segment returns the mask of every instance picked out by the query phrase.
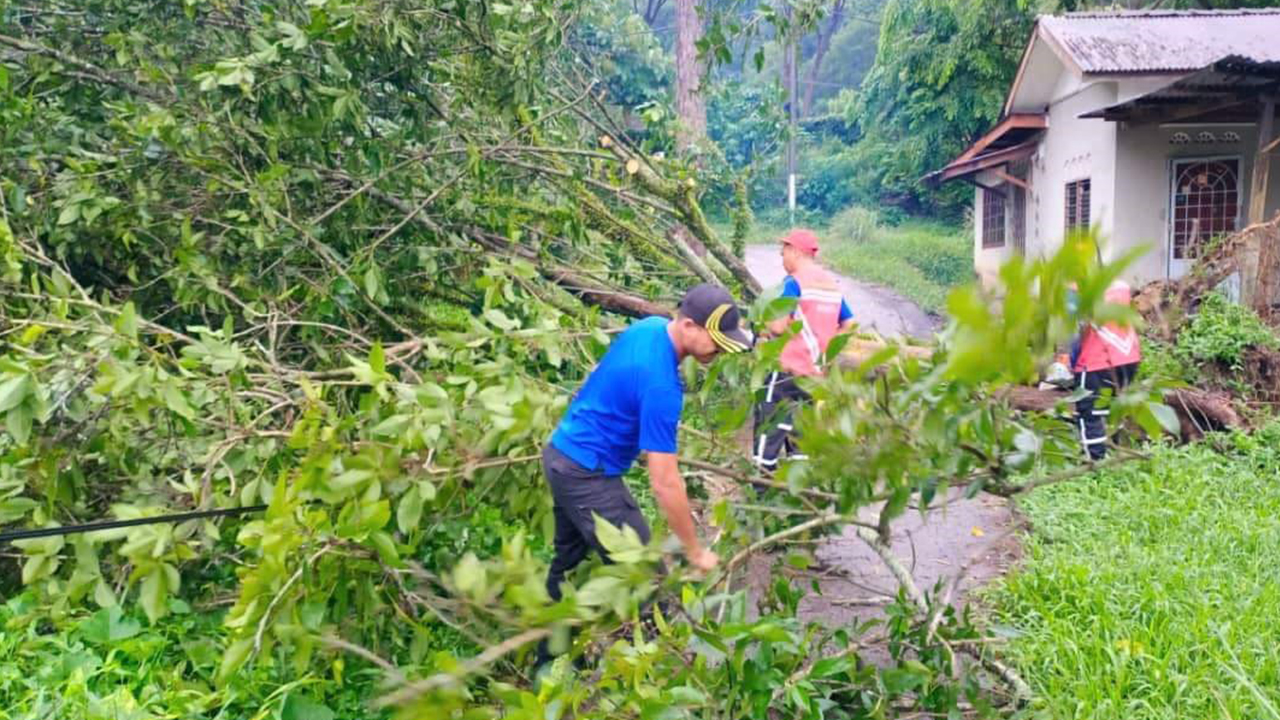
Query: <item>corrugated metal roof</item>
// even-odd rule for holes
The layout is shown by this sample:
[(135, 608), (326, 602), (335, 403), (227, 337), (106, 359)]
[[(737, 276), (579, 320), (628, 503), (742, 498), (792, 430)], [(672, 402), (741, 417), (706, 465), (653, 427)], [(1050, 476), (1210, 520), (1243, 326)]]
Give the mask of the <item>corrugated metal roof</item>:
[(1227, 56), (1238, 56), (1256, 61), (1280, 61), (1280, 8), (1230, 11), (1159, 11), (1074, 13), (1058, 16), (1044, 16), (1039, 19), (1039, 27), (1068, 54), (1084, 73), (1125, 73), (1194, 71)]
[(1119, 104), (1082, 114), (1081, 118), (1100, 118), (1112, 121), (1143, 122), (1186, 121), (1232, 121), (1255, 122), (1260, 114), (1259, 96), (1276, 92), (1280, 87), (1280, 62), (1255, 62), (1234, 55), (1219, 61), (1201, 70), (1185, 76), (1170, 84)]

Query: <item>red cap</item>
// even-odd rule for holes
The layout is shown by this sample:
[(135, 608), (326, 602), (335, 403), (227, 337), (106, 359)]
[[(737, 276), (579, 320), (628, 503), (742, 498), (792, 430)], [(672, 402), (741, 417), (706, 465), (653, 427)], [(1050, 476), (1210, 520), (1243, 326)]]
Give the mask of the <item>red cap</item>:
[(807, 229), (793, 229), (787, 235), (783, 237), (781, 242), (792, 246), (800, 250), (810, 254), (817, 254), (819, 250), (818, 239), (815, 233)]

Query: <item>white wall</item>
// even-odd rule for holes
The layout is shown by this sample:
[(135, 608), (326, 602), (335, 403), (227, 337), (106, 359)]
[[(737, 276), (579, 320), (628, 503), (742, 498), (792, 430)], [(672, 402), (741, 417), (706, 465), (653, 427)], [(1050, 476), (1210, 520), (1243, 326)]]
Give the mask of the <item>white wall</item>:
[[(1130, 283), (1139, 284), (1167, 277), (1172, 160), (1185, 158), (1236, 157), (1240, 159), (1240, 216), (1241, 228), (1247, 221), (1250, 187), (1257, 144), (1256, 125), (1203, 125), (1165, 125), (1120, 126), (1117, 140), (1117, 196), (1123, 199), (1123, 212), (1117, 214), (1112, 237), (1112, 258), (1141, 243), (1152, 248), (1125, 273)], [(1272, 216), (1280, 207), (1280, 183), (1276, 179), (1280, 170), (1280, 157), (1271, 157), (1271, 182), (1268, 187), (1267, 216)], [(1171, 139), (1176, 132), (1186, 132), (1194, 141), (1189, 144), (1172, 144)], [(1195, 142), (1200, 131), (1210, 131), (1220, 140), (1212, 143)], [(1238, 142), (1223, 142), (1220, 137), (1230, 130), (1241, 137)]]
[[(1090, 84), (1077, 89), (1052, 105), (1049, 112), (1049, 127), (1033, 162), (1033, 191), (1028, 199), (1028, 256), (1049, 256), (1060, 248), (1065, 232), (1065, 183), (1090, 178), (1090, 221), (1105, 234), (1110, 234), (1115, 205), (1115, 124), (1100, 120), (1079, 118), (1080, 114), (1115, 103), (1116, 83), (1104, 81)], [(1061, 85), (1070, 89), (1070, 80)]]
[[(1012, 217), (1013, 209), (1011, 196), (1006, 198), (1005, 215), (1005, 242), (1002, 248), (984, 248), (982, 244), (984, 220), (983, 209), (983, 189), (976, 186), (974, 198), (974, 231), (973, 246), (974, 268), (981, 282), (988, 285), (993, 284), (997, 278), (1000, 266), (1013, 255)], [(1009, 193), (1009, 186), (991, 172), (982, 172), (974, 178), (983, 185), (990, 187), (996, 187)], [(1030, 236), (1029, 217), (1028, 218), (1028, 241)], [(1030, 215), (1030, 203), (1028, 199), (1028, 216)]]

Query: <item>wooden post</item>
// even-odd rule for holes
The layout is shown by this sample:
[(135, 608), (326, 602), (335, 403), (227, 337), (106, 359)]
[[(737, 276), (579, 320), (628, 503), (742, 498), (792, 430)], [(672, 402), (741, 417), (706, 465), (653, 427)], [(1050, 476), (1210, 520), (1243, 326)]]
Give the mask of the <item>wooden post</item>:
[(1254, 160), (1250, 197), (1248, 224), (1255, 224), (1267, 220), (1264, 216), (1269, 177), (1270, 159), (1268, 151), (1273, 139), (1275, 98), (1270, 97), (1263, 99), (1258, 135), (1258, 150)]
[[(1261, 113), (1258, 126), (1258, 149), (1254, 159), (1247, 224), (1253, 225), (1264, 221), (1269, 178), (1270, 158), (1268, 150), (1274, 136), (1275, 97), (1263, 97), (1261, 101)], [(1257, 246), (1261, 234), (1253, 236), (1242, 250), (1240, 261), (1241, 304), (1252, 307), (1255, 303), (1259, 284), (1258, 272), (1261, 247)]]

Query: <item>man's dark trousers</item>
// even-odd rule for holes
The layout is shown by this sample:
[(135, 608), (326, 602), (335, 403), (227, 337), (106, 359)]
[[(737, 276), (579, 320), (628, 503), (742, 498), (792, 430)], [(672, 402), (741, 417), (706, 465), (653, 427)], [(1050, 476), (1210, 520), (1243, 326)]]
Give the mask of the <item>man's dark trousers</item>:
[(782, 371), (775, 371), (769, 375), (765, 390), (765, 397), (755, 408), (753, 461), (762, 470), (770, 474), (777, 469), (780, 457), (784, 450), (793, 459), (796, 455), (796, 435), (793, 424), (795, 405), (809, 401), (809, 395), (798, 386), (793, 375)]
[[(546, 584), (548, 595), (556, 602), (562, 598), (561, 586), (567, 573), (583, 561), (593, 549), (606, 563), (610, 562), (607, 552), (596, 536), (593, 515), (598, 515), (618, 527), (629, 526), (634, 529), (642, 542), (647, 544), (651, 536), (650, 529), (637, 504), (621, 477), (607, 477), (601, 472), (586, 469), (548, 443), (542, 454), (543, 467), (553, 495), (555, 525), (554, 554)], [(548, 641), (539, 643), (536, 664), (540, 666), (552, 659)]]
[(1081, 440), (1090, 458), (1095, 461), (1102, 460), (1106, 454), (1106, 445), (1108, 438), (1106, 430), (1106, 417), (1109, 413), (1109, 409), (1096, 409), (1095, 405), (1104, 389), (1109, 389), (1113, 396), (1129, 385), (1135, 376), (1140, 363), (1132, 363), (1093, 371), (1083, 371), (1077, 374), (1077, 388), (1090, 390), (1088, 395), (1077, 401), (1076, 405), (1078, 430), (1081, 436)]
[(649, 527), (636, 502), (621, 477), (607, 477), (600, 472), (586, 469), (548, 443), (543, 452), (543, 467), (552, 491), (555, 523), (554, 556), (547, 579), (547, 590), (550, 597), (557, 602), (562, 596), (560, 586), (566, 574), (584, 560), (592, 549), (608, 562), (607, 551), (600, 545), (595, 532), (593, 513), (620, 528), (625, 525), (634, 529), (641, 541), (647, 544), (651, 535)]

